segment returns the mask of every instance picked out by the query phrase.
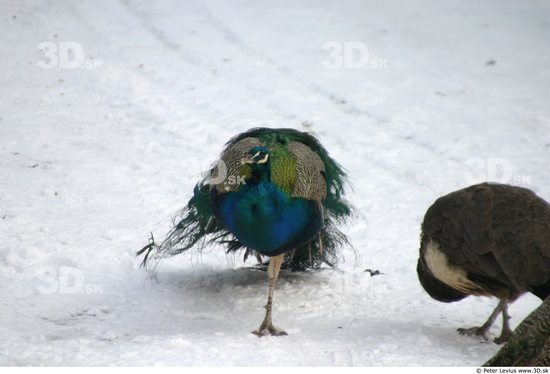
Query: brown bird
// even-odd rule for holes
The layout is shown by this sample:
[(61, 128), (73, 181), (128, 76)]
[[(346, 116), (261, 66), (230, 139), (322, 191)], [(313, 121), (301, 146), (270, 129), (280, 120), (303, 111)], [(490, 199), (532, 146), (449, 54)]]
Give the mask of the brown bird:
[(550, 366), (550, 296), (540, 306), (521, 322), (514, 332), (511, 338), (506, 344), (494, 357), (484, 364), (484, 366), (496, 366), (500, 367), (513, 366)]
[(458, 329), (459, 333), (484, 336), (500, 313), (503, 317), (502, 333), (494, 342), (503, 344), (511, 335), (507, 306), (521, 295), (529, 291), (544, 300), (550, 293), (550, 205), (529, 189), (494, 183), (484, 183), (453, 192), (438, 199), (426, 212), (422, 226), (421, 245), (417, 271), (420, 282), (430, 297), (443, 302), (454, 302), (471, 295), (497, 297), (500, 301), (488, 320), (480, 327)]

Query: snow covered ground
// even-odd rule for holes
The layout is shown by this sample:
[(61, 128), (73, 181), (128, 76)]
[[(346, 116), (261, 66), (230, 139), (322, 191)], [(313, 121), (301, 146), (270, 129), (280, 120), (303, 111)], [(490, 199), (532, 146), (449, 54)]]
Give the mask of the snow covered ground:
[[(543, 1), (484, 0), (480, 1), (224, 1), (14, 1), (0, 3), (0, 291), (0, 365), (205, 365), (478, 366), (499, 350), (496, 344), (458, 335), (455, 328), (482, 323), (497, 301), (473, 297), (454, 304), (437, 303), (423, 292), (416, 277), (420, 222), (427, 207), (440, 195), (487, 178), (527, 186), (550, 200), (550, 3)], [(360, 216), (346, 229), (361, 261), (357, 263), (350, 248), (339, 271), (325, 270), (314, 273), (282, 273), (275, 296), (274, 323), (288, 331), (289, 336), (257, 338), (250, 333), (262, 320), (267, 286), (266, 273), (246, 269), (240, 258), (227, 257), (220, 248), (170, 259), (161, 266), (156, 283), (149, 281), (133, 254), (146, 243), (151, 230), (159, 237), (168, 230), (173, 214), (185, 204), (200, 173), (216, 159), (225, 141), (236, 133), (258, 126), (291, 127), (314, 132), (337, 160), (349, 170), (355, 188), (349, 195)], [(512, 323), (515, 327), (540, 301), (528, 294), (511, 306)], [(345, 57), (337, 51), (347, 46), (363, 53)], [(385, 274), (371, 277), (364, 269), (378, 269)], [(368, 66), (356, 68), (368, 56)], [(498, 335), (500, 322), (490, 332)]]

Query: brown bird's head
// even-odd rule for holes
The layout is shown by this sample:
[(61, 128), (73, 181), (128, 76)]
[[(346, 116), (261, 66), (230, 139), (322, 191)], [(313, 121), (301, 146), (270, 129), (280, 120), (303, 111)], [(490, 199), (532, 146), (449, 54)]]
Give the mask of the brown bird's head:
[(463, 299), (469, 295), (460, 292), (448, 286), (434, 277), (425, 263), (423, 255), (421, 253), (417, 266), (417, 272), (420, 283), (426, 292), (435, 300), (448, 303), (458, 301)]

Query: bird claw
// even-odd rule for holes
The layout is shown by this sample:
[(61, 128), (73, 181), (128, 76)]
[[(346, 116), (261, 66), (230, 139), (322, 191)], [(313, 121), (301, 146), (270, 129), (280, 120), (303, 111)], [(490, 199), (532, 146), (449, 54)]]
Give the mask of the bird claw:
[(269, 335), (274, 336), (282, 336), (289, 335), (284, 331), (274, 327), (272, 324), (262, 324), (259, 329), (252, 332), (255, 336), (261, 337)]
[(507, 332), (502, 332), (502, 334), (498, 337), (493, 340), (495, 344), (503, 344), (507, 342), (511, 337), (512, 333), (513, 332), (509, 331)]
[[(474, 336), (480, 336), (485, 340), (489, 340), (487, 336), (487, 330), (482, 327), (474, 327), (470, 328), (461, 328), (457, 329), (458, 333), (462, 335)], [(513, 333), (510, 331), (503, 331), (499, 337), (493, 339), (494, 343), (498, 344), (502, 344), (507, 342), (510, 338)]]
[(464, 335), (472, 336), (474, 335), (483, 337), (486, 340), (488, 340), (486, 335), (487, 331), (487, 330), (481, 327), (474, 327), (470, 328), (458, 328), (457, 331), (459, 334)]

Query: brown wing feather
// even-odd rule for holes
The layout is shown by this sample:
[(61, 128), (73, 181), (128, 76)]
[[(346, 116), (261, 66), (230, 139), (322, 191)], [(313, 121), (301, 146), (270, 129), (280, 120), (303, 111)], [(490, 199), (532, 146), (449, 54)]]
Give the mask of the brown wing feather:
[(523, 188), (499, 185), (493, 187), (497, 192), (494, 205), (492, 223), (492, 230), (496, 239), (495, 257), (513, 283), (518, 287), (524, 289), (534, 286), (541, 286), (550, 281), (550, 205), (531, 191)]
[(326, 197), (327, 192), (325, 179), (323, 175), (325, 171), (325, 166), (320, 157), (307, 146), (299, 142), (295, 141), (288, 144), (288, 150), (296, 157), (296, 177), (294, 187), (292, 193), (293, 197), (301, 197), (310, 200), (316, 200), (320, 202)]
[(424, 235), (438, 243), (441, 249), (451, 264), (461, 267), (476, 283), (481, 285), (490, 294), (515, 288), (496, 259), (494, 253), (496, 249), (495, 244), (495, 239), (491, 230), (491, 219), (493, 200), (492, 190), (484, 185), (478, 185), (451, 193), (438, 199), (430, 208), (426, 214), (422, 227)]
[(423, 234), (438, 242), (451, 263), (459, 266), (467, 271), (469, 277), (477, 283), (481, 284), (491, 293), (497, 296), (513, 298), (529, 289), (530, 284), (542, 285), (550, 280), (550, 274), (548, 270), (550, 266), (550, 231), (548, 226), (550, 222), (550, 209), (544, 201), (527, 189), (505, 185), (484, 183), (451, 193), (437, 200), (427, 212), (423, 225)]

